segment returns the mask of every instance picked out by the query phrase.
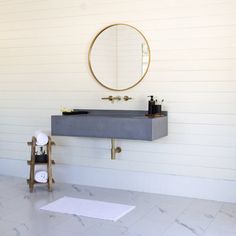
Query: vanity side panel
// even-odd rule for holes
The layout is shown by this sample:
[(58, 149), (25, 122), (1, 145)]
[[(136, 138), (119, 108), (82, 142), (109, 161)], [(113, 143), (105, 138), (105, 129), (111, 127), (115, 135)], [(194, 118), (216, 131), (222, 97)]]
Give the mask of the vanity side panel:
[(168, 135), (168, 116), (163, 116), (165, 117), (161, 117), (152, 119), (152, 140), (158, 139), (160, 138)]

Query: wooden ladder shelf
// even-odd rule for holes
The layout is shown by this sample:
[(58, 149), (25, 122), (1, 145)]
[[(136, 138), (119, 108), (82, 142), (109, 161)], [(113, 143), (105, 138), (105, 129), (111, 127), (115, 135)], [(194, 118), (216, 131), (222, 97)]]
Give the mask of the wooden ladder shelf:
[[(30, 167), (29, 179), (27, 179), (27, 184), (28, 182), (30, 192), (33, 192), (34, 186), (34, 184), (47, 184), (48, 186), (48, 191), (52, 191), (52, 183), (54, 183), (54, 179), (52, 177), (52, 165), (55, 164), (54, 160), (52, 160), (51, 153), (52, 145), (55, 145), (55, 142), (52, 141), (50, 136), (48, 136), (48, 143), (44, 145), (42, 145), (46, 147), (47, 161), (43, 162), (38, 162), (36, 158), (36, 149), (38, 145), (36, 143), (36, 137), (33, 136), (31, 142), (27, 142), (27, 146), (31, 146), (31, 160), (28, 160), (27, 163)], [(47, 170), (48, 178), (47, 183), (40, 183), (36, 181), (35, 180), (35, 166), (38, 165), (47, 165)]]

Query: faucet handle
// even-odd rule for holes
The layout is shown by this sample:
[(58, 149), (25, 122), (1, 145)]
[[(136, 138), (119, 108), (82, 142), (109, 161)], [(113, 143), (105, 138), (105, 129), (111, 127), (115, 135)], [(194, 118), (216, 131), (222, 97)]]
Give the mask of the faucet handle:
[(102, 100), (106, 100), (113, 101), (113, 96), (109, 96), (107, 97), (103, 97)]
[(124, 100), (127, 101), (132, 99), (132, 97), (130, 97), (126, 95), (126, 96), (123, 97)]

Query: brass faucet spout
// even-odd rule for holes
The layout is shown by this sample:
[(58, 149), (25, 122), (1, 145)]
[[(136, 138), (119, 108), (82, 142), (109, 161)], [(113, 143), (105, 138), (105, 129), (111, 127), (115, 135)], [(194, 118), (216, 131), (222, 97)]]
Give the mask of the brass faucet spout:
[(106, 100), (113, 101), (113, 96), (109, 96), (107, 97), (103, 97), (102, 100)]
[(120, 101), (121, 99), (121, 97), (119, 96), (113, 96), (109, 95), (111, 96), (101, 98), (104, 100), (108, 100), (112, 102), (116, 101), (114, 100)]

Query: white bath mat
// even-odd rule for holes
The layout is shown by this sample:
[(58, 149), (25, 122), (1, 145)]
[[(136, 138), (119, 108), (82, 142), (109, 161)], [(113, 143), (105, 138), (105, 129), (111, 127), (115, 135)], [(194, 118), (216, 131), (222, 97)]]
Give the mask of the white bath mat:
[(107, 202), (91, 200), (83, 199), (68, 197), (63, 197), (45, 206), (40, 208), (40, 209), (50, 211), (63, 213), (74, 214), (79, 216), (83, 216), (101, 219), (108, 220), (116, 221), (126, 214), (133, 210), (135, 206), (126, 205)]

